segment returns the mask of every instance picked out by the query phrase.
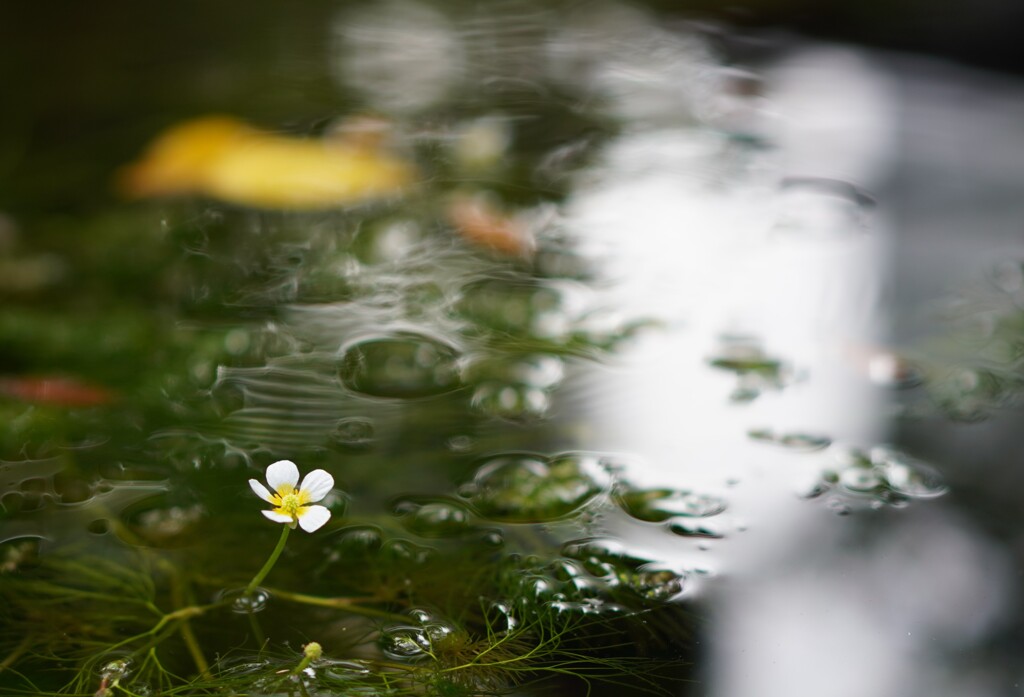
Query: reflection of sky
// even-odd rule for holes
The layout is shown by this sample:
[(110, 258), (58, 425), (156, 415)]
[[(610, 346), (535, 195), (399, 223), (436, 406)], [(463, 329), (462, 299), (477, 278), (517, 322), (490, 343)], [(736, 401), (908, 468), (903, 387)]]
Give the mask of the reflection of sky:
[[(672, 484), (723, 495), (732, 503), (725, 540), (656, 542), (628, 528), (622, 532), (683, 567), (708, 570), (720, 577), (707, 584), (714, 615), (709, 693), (722, 696), (825, 695), (992, 694), (976, 674), (949, 679), (947, 650), (963, 650), (989, 631), (1003, 604), (1005, 561), (964, 522), (928, 504), (882, 520), (876, 537), (862, 534), (867, 510), (850, 519), (837, 516), (817, 501), (800, 503), (794, 495), (831, 457), (774, 450), (744, 440), (751, 427), (827, 434), (841, 443), (869, 446), (885, 438), (887, 395), (869, 381), (863, 366), (886, 331), (882, 289), (887, 271), (885, 213), (866, 211), (844, 192), (878, 190), (891, 167), (898, 103), (889, 80), (853, 50), (815, 49), (799, 53), (768, 73), (763, 115), (779, 149), (738, 174), (721, 170), (729, 152), (707, 131), (660, 127), (626, 135), (610, 147), (599, 170), (571, 198), (567, 222), (605, 263), (604, 271), (616, 280), (616, 301), (666, 320), (672, 330), (641, 343), (628, 358), (603, 372), (600, 386), (586, 389), (595, 409), (594, 448), (628, 452), (642, 461), (629, 470), (642, 485)], [(792, 362), (805, 379), (745, 406), (725, 403), (731, 377), (713, 372), (704, 365), (722, 333), (756, 336), (768, 350)], [(787, 178), (831, 181), (795, 194), (776, 185)]]

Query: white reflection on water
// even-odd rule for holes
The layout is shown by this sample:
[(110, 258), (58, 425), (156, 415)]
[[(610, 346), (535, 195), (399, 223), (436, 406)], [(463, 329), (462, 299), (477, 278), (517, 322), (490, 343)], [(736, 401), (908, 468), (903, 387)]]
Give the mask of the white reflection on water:
[[(590, 448), (631, 453), (630, 480), (640, 485), (672, 484), (727, 498), (731, 528), (722, 541), (660, 540), (628, 524), (617, 531), (631, 546), (682, 567), (719, 576), (704, 585), (713, 606), (712, 658), (701, 693), (726, 697), (815, 695), (995, 694), (985, 673), (949, 669), (950, 651), (965, 651), (993, 630), (1008, 601), (1007, 564), (1002, 554), (966, 522), (931, 504), (882, 519), (872, 535), (865, 519), (884, 511), (841, 518), (817, 501), (799, 503), (795, 495), (834, 456), (766, 448), (742, 437), (751, 428), (826, 434), (841, 443), (867, 447), (886, 438), (888, 395), (872, 383), (865, 364), (889, 331), (883, 302), (891, 229), (884, 210), (872, 213), (867, 192), (882, 186), (891, 167), (899, 104), (888, 77), (853, 50), (825, 48), (798, 53), (766, 74), (767, 94), (760, 117), (779, 150), (730, 171), (728, 143), (711, 133), (664, 126), (623, 134), (570, 199), (566, 221), (615, 282), (614, 302), (664, 319), (671, 331), (640, 343), (626, 358), (604, 369), (597, 382), (575, 386), (594, 408)], [(770, 354), (790, 360), (807, 379), (739, 407), (725, 401), (733, 377), (707, 369), (705, 362), (722, 334), (758, 337)], [(788, 204), (798, 215), (779, 213), (780, 185), (785, 179), (815, 183)]]

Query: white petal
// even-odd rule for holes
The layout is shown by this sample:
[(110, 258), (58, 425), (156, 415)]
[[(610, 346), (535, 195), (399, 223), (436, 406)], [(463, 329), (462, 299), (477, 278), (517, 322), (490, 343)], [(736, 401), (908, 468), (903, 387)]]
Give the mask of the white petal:
[(283, 514), (270, 510), (264, 510), (260, 512), (271, 521), (282, 523), (292, 523), (293, 521), (290, 515)]
[(313, 532), (320, 528), (330, 519), (331, 515), (330, 510), (323, 506), (317, 505), (301, 507), (298, 513), (299, 523), (300, 527), (307, 532)]
[(249, 484), (255, 494), (265, 501), (276, 505), (278, 502), (274, 500), (271, 493), (256, 479), (249, 479)]
[(317, 469), (308, 473), (303, 480), (300, 489), (308, 495), (307, 501), (312, 502), (316, 502), (322, 500), (331, 490), (334, 486), (334, 481), (333, 476), (321, 469)]
[(271, 488), (280, 494), (283, 487), (289, 487), (288, 493), (297, 486), (299, 479), (299, 472), (297, 467), (293, 462), (286, 460), (282, 460), (271, 464), (267, 469), (266, 473), (267, 481)]

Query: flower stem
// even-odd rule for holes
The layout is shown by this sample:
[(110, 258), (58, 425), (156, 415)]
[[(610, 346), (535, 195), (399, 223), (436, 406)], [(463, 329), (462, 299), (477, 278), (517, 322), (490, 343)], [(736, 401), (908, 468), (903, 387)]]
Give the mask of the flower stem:
[(244, 596), (251, 596), (254, 591), (265, 578), (273, 567), (278, 559), (284, 548), (291, 529), (289, 525), (284, 525), (281, 536), (275, 548), (260, 571), (253, 578), (245, 589)]

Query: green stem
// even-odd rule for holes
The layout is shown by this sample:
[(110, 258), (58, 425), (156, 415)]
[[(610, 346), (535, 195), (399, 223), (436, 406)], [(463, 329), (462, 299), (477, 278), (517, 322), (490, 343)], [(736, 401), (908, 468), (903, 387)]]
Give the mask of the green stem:
[(328, 598), (286, 591), (279, 589), (271, 589), (272, 595), (280, 599), (315, 606), (344, 610), (351, 613), (374, 617), (380, 617), (397, 621), (409, 622), (407, 616), (358, 605), (359, 602), (372, 602), (381, 600), (373, 597), (364, 598)]
[(265, 647), (266, 641), (265, 637), (258, 619), (255, 613), (250, 612), (248, 615), (250, 625), (254, 639), (259, 648), (261, 654)]
[[(188, 618), (181, 618), (178, 628), (179, 633), (201, 676), (206, 679), (212, 679), (209, 668)], [(187, 600), (190, 600), (187, 586), (175, 569), (171, 582), (172, 599), (177, 606), (184, 606)]]
[(14, 665), (20, 658), (31, 646), (35, 636), (26, 633), (19, 645), (0, 663), (0, 672)]
[(281, 536), (275, 548), (262, 568), (250, 582), (246, 588), (243, 596), (251, 596), (254, 591), (269, 573), (277, 561), (284, 548), (291, 529), (290, 525), (284, 525)]

